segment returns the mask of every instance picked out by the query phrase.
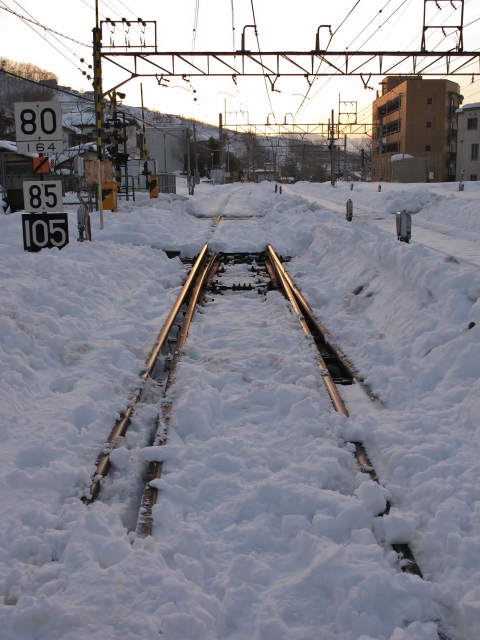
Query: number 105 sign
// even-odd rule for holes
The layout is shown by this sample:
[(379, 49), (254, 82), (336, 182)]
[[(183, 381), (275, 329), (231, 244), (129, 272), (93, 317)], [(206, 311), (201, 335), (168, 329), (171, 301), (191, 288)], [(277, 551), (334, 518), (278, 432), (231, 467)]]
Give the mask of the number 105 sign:
[(68, 221), (66, 213), (59, 213), (55, 214), (22, 214), (22, 223), (24, 246), (24, 250), (32, 252), (38, 252), (45, 248), (51, 248), (56, 247), (60, 249), (67, 245), (69, 241), (68, 232)]

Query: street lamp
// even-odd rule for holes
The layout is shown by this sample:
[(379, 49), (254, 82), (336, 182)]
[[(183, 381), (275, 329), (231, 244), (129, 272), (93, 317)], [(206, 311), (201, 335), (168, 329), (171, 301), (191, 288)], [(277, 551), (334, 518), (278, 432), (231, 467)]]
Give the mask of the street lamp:
[(290, 112), (286, 114), (285, 113), (284, 120), (284, 125), (286, 125), (287, 124), (286, 119), (287, 115), (291, 115), (292, 117), (292, 124), (294, 124), (294, 117), (292, 113)]
[(275, 118), (275, 114), (272, 112), (270, 112), (267, 116), (267, 125), (269, 125), (269, 116), (272, 115), (274, 116), (274, 120)]

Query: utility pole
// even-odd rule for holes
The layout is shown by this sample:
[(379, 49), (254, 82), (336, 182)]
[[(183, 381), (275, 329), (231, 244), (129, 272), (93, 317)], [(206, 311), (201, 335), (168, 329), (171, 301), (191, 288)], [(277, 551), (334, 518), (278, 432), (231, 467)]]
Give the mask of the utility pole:
[(332, 108), (331, 113), (331, 125), (330, 140), (331, 162), (331, 185), (335, 187), (335, 146), (334, 144), (335, 140), (334, 123), (334, 111)]
[(101, 56), (101, 30), (99, 26), (99, 21), (98, 0), (95, 0), (95, 27), (93, 30), (93, 44), (94, 88), (95, 112), (96, 124), (97, 146), (98, 174), (97, 179), (97, 187), (100, 229), (104, 229), (103, 203), (103, 197), (101, 179), (102, 141), (102, 79)]
[(146, 136), (145, 113), (144, 109), (143, 92), (143, 84), (140, 82), (141, 101), (142, 121), (142, 130), (143, 148), (143, 152), (144, 168), (143, 172), (145, 176), (146, 186), (147, 191), (149, 191), (148, 162)]
[(102, 79), (101, 56), (101, 31), (99, 25), (99, 21), (98, 0), (95, 0), (95, 13), (96, 25), (93, 31), (93, 56), (94, 78), (94, 92), (96, 123), (97, 149), (97, 156), (98, 160), (102, 160)]
[(191, 133), (189, 128), (187, 126), (186, 132), (186, 136), (187, 158), (187, 181), (188, 191), (189, 195), (194, 195), (194, 181), (191, 176), (190, 159), (190, 139)]
[[(222, 172), (223, 172), (224, 167), (223, 150), (223, 114), (219, 112), (219, 167)], [(224, 183), (223, 176), (222, 174), (221, 183), (223, 184)]]
[(167, 162), (166, 143), (166, 136), (167, 134), (165, 130), (163, 131), (164, 145), (164, 172), (166, 175), (167, 171)]
[(199, 172), (198, 165), (198, 151), (197, 147), (196, 130), (196, 124), (197, 123), (193, 122), (193, 132), (195, 151), (195, 181)]

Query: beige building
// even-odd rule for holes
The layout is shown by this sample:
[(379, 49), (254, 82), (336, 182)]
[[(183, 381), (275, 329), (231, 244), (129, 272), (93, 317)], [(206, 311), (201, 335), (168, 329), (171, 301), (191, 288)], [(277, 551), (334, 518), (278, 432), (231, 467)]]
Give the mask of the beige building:
[(468, 181), (476, 181), (480, 180), (480, 130), (479, 122), (480, 118), (480, 103), (473, 103), (465, 105), (457, 111), (458, 121), (457, 164), (457, 181), (463, 180)]
[[(456, 181), (457, 110), (461, 99), (458, 84), (448, 80), (427, 80), (417, 77), (403, 79), (398, 76), (388, 76), (382, 80), (382, 90), (373, 104), (373, 121), (372, 180), (415, 182), (432, 181)], [(408, 165), (398, 154), (405, 154), (422, 160)], [(418, 169), (411, 171), (414, 164)], [(405, 163), (405, 171), (400, 167)]]

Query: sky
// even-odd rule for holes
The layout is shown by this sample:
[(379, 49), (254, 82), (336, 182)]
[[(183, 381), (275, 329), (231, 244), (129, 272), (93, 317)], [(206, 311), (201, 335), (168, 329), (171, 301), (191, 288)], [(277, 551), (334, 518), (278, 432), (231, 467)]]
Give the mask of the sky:
[[(420, 50), (424, 3), (420, 0), (339, 0), (332, 2), (308, 0), (218, 0), (178, 0), (174, 2), (152, 2), (148, 0), (99, 0), (100, 19), (142, 18), (147, 21), (157, 21), (158, 48), (167, 51), (232, 51), (240, 48), (241, 33), (245, 25), (253, 24), (253, 9), (261, 51), (311, 51), (314, 47), (316, 30), (321, 25), (330, 25), (334, 35), (329, 46), (329, 51), (382, 50), (405, 51)], [(193, 78), (189, 81), (174, 77), (167, 88), (159, 86), (156, 78), (143, 78), (144, 105), (162, 112), (178, 114), (217, 124), (219, 112), (226, 113), (226, 124), (266, 123), (268, 114), (270, 122), (295, 122), (299, 124), (327, 122), (333, 108), (336, 120), (340, 101), (357, 102), (359, 121), (370, 122), (371, 105), (382, 76), (373, 76), (367, 84), (373, 89), (365, 89), (359, 77), (328, 78), (320, 76), (321, 70), (309, 90), (306, 78), (279, 78), (272, 93), (265, 78), (238, 78), (236, 85), (231, 78)], [(60, 84), (89, 91), (92, 87), (83, 72), (90, 73), (92, 29), (95, 24), (94, 0), (48, 0), (41, 4), (32, 0), (0, 0), (0, 56), (20, 61), (32, 62), (57, 74)], [(480, 3), (476, 0), (464, 0), (464, 50), (473, 51), (479, 49)], [(451, 26), (460, 22), (460, 1), (441, 0), (438, 4), (429, 0), (426, 24)], [(477, 75), (457, 78), (466, 103), (480, 101), (480, 77), (478, 64), (471, 68)], [(444, 38), (439, 30), (429, 30), (428, 49), (447, 50), (454, 46), (453, 35)], [(125, 73), (106, 61), (103, 70), (104, 90), (126, 79)], [(120, 89), (126, 93), (126, 104), (140, 106), (140, 81), (132, 80)], [(77, 41), (70, 40), (25, 22), (8, 12), (7, 8)], [(253, 29), (247, 31), (247, 49), (258, 50)], [(121, 27), (115, 27), (115, 44), (125, 41)], [(140, 31), (132, 27), (130, 37), (132, 45), (140, 39)], [(148, 27), (145, 34), (148, 45), (153, 41), (153, 31)], [(320, 37), (326, 42), (327, 30), (323, 29)], [(108, 44), (109, 34), (105, 29), (104, 44)]]

